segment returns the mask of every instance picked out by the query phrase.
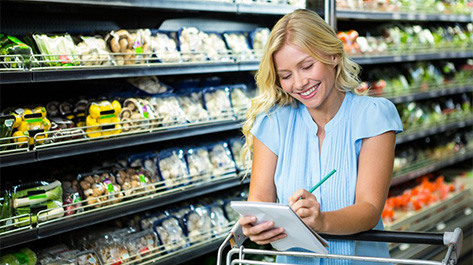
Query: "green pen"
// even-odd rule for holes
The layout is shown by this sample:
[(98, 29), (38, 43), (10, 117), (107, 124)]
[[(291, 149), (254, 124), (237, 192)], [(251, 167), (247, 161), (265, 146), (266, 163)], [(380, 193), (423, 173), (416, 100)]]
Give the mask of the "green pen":
[[(334, 168), (332, 171), (321, 180), (309, 190), (309, 193), (312, 193), (329, 178), (337, 171)], [(303, 198), (301, 197), (300, 197), (299, 200)], [(289, 206), (291, 206), (295, 203), (294, 201), (294, 203)]]

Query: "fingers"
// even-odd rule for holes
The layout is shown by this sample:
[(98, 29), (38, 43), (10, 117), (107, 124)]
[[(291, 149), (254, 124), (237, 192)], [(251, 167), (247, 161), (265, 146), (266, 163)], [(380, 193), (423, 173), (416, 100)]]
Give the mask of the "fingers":
[(299, 189), (290, 197), (289, 198), (289, 205), (291, 206), (296, 203), (300, 200), (307, 199), (316, 200), (315, 196), (304, 189)]
[(255, 225), (256, 219), (254, 216), (245, 216), (240, 218), (239, 222), (242, 227), (243, 234), (248, 237), (254, 242), (258, 244), (267, 244), (272, 242), (286, 237), (287, 235), (284, 233), (285, 229), (278, 227), (274, 227), (274, 222), (270, 221), (266, 221)]

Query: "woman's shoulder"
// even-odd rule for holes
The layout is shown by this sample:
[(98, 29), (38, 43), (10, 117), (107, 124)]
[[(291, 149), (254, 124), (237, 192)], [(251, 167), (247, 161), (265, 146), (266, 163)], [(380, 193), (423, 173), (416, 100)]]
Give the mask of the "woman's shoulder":
[(384, 113), (391, 113), (396, 110), (394, 103), (387, 99), (382, 97), (377, 97), (357, 95), (352, 93), (352, 98), (353, 98), (351, 106), (351, 113), (354, 115), (364, 114), (368, 115), (372, 115), (379, 112)]

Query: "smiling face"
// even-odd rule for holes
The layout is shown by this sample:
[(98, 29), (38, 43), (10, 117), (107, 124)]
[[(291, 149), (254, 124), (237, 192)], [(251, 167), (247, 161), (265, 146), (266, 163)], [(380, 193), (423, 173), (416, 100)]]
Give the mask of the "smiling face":
[(284, 44), (280, 50), (274, 53), (274, 60), (280, 85), (284, 91), (302, 103), (310, 110), (322, 110), (334, 103), (338, 97), (342, 92), (335, 88), (335, 82), (336, 66), (322, 63), (296, 46), (291, 44)]

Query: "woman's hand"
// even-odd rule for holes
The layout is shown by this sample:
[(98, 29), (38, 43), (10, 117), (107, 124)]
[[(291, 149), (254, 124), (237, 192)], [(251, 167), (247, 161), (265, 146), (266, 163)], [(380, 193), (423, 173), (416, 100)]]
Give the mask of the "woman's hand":
[(284, 238), (288, 235), (284, 233), (284, 229), (279, 227), (279, 228), (274, 227), (274, 223), (271, 221), (267, 221), (257, 224), (255, 224), (257, 220), (255, 216), (244, 216), (239, 219), (240, 226), (242, 226), (243, 234), (251, 239), (250, 240), (260, 245), (267, 244), (280, 239)]
[(306, 224), (311, 227), (316, 231), (322, 231), (323, 225), (323, 215), (320, 210), (320, 204), (317, 200), (315, 196), (304, 189), (300, 189), (293, 194), (289, 199), (289, 204), (291, 207), (303, 221)]

